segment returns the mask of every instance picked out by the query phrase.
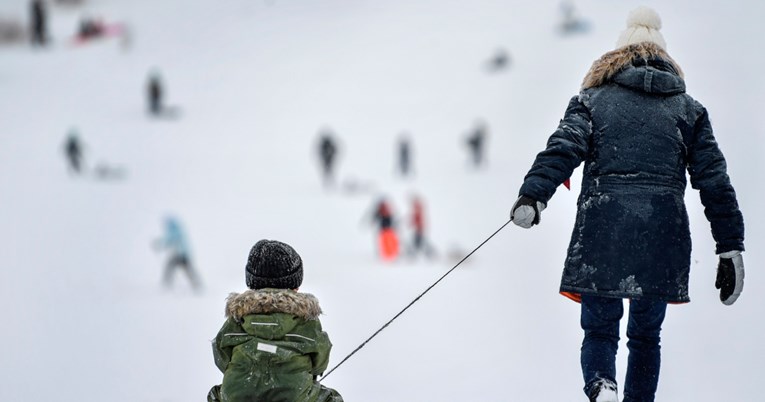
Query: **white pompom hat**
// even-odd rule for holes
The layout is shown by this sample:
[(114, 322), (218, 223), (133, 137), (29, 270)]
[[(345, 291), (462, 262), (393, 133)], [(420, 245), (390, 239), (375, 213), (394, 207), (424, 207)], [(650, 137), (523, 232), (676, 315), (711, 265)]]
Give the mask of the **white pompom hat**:
[(646, 6), (641, 6), (631, 11), (627, 19), (627, 29), (622, 32), (616, 44), (616, 48), (638, 43), (643, 42), (651, 42), (656, 44), (666, 51), (666, 43), (663, 37), (659, 31), (662, 25), (660, 17), (656, 11)]

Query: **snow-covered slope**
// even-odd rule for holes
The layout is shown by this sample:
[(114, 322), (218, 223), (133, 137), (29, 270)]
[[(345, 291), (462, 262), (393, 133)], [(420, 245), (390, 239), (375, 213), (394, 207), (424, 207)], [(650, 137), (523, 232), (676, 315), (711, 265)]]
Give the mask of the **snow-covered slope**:
[[(293, 244), (306, 262), (303, 290), (317, 295), (325, 311), (322, 321), (334, 344), (332, 367), (454, 264), (453, 259), (380, 262), (375, 258), (372, 229), (362, 218), (378, 195), (388, 195), (405, 221), (411, 192), (424, 196), (433, 244), (442, 252), (469, 252), (505, 222), (524, 174), (556, 125), (591, 62), (614, 45), (629, 10), (642, 3), (589, 0), (575, 3), (592, 28), (587, 34), (565, 37), (558, 34), (559, 2), (545, 1), (195, 0), (91, 0), (79, 8), (51, 8), (53, 45), (45, 50), (16, 46), (0, 48), (0, 300), (5, 325), (0, 337), (0, 401), (203, 401), (208, 388), (222, 379), (213, 362), (209, 343), (223, 322), (223, 302), (229, 292), (244, 290), (244, 264), (251, 244), (264, 237)], [(575, 174), (573, 191), (560, 190), (544, 212), (542, 224), (530, 230), (508, 226), (325, 381), (351, 401), (581, 401), (578, 306), (556, 294), (574, 214), (578, 180)], [(671, 1), (644, 1), (662, 14), (668, 50), (685, 70), (689, 92), (707, 106), (747, 223), (747, 280), (744, 294), (733, 307), (722, 306), (713, 287), (716, 263), (711, 236), (695, 191), (687, 194), (694, 244), (690, 304), (670, 307), (663, 334), (663, 362), (658, 401), (758, 400), (762, 393), (763, 303), (761, 180), (764, 130), (759, 118), (765, 99), (759, 49), (765, 2)], [(205, 289), (196, 295), (180, 275), (170, 291), (159, 286), (165, 257), (151, 249), (166, 213), (178, 215), (186, 227)], [(373, 191), (360, 193), (323, 189), (313, 152), (318, 129), (331, 126), (342, 140), (339, 181), (373, 184)], [(121, 167), (128, 173), (124, 181), (106, 181), (68, 175), (61, 148), (67, 131), (75, 126), (86, 144), (86, 164)], [(84, 13), (128, 24), (133, 35), (128, 45), (112, 38), (76, 48), (68, 41)], [(144, 81), (154, 68), (163, 73), (169, 102), (181, 112), (179, 120), (156, 121), (145, 116)], [(482, 170), (469, 169), (463, 138), (478, 117), (489, 124), (489, 165)], [(404, 129), (414, 138), (416, 177), (404, 180), (394, 174), (394, 145)], [(483, 67), (498, 48), (508, 49), (513, 61), (508, 71), (490, 74)], [(0, 13), (26, 19), (26, 1), (1, 0)], [(624, 374), (624, 354), (619, 357), (620, 376)]]

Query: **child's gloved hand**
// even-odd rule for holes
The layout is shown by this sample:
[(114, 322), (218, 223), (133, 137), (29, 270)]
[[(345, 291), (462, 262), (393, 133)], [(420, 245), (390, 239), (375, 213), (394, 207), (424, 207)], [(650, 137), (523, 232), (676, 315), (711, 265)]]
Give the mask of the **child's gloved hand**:
[(524, 228), (529, 228), (534, 225), (539, 223), (541, 218), (541, 212), (546, 208), (545, 204), (534, 200), (528, 196), (521, 195), (512, 207), (511, 212), (510, 219), (517, 225)]
[(720, 254), (715, 287), (720, 290), (720, 299), (724, 305), (732, 305), (737, 299), (743, 290), (744, 280), (744, 266), (741, 251), (735, 250)]

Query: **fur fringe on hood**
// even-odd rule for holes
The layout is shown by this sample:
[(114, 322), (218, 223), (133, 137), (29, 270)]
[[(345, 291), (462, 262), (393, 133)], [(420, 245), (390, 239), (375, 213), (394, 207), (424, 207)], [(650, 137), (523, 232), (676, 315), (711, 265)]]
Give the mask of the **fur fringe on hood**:
[(671, 65), (677, 72), (680, 77), (684, 79), (684, 75), (678, 64), (658, 45), (650, 42), (642, 42), (618, 48), (605, 54), (595, 61), (585, 77), (582, 85), (582, 89), (597, 87), (605, 83), (617, 73), (625, 67), (629, 65), (635, 60), (645, 60), (662, 59)]
[(294, 315), (307, 320), (317, 319), (322, 312), (317, 298), (310, 294), (297, 292), (292, 290), (282, 289), (259, 289), (257, 290), (248, 290), (242, 293), (231, 293), (226, 300), (225, 314), (227, 318), (232, 318), (240, 322), (247, 315), (255, 314), (286, 313)]

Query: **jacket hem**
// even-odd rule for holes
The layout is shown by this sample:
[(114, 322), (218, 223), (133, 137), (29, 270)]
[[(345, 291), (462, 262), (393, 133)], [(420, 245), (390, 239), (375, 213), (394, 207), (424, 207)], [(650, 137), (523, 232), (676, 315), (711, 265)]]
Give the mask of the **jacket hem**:
[(578, 303), (581, 302), (582, 295), (589, 295), (603, 297), (629, 299), (642, 299), (662, 301), (671, 304), (683, 304), (691, 302), (689, 297), (670, 297), (666, 295), (658, 294), (652, 294), (628, 292), (617, 290), (595, 290), (587, 288), (581, 288), (570, 286), (561, 286), (559, 292), (563, 296)]

